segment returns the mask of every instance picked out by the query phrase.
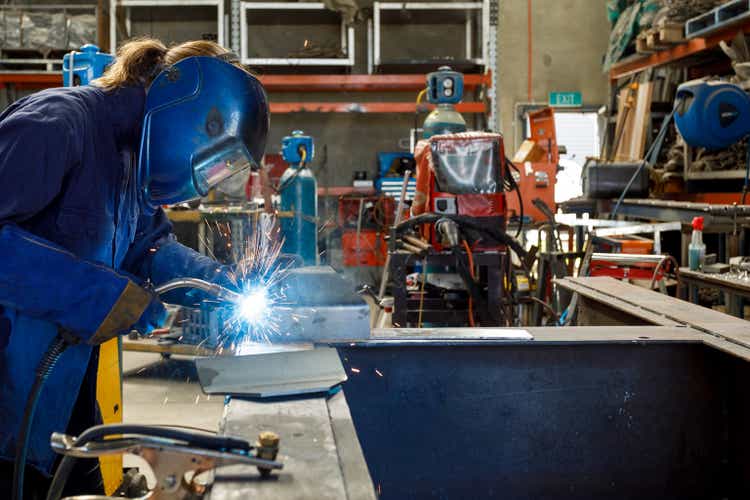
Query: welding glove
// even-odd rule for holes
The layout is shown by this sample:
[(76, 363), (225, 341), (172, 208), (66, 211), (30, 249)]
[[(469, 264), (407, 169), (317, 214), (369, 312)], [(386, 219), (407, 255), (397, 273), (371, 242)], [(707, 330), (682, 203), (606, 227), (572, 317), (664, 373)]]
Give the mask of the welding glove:
[(155, 295), (125, 276), (103, 265), (83, 260), (57, 244), (36, 236), (13, 225), (0, 226), (0, 305), (14, 309), (26, 315), (54, 323), (75, 335), (84, 342), (94, 345), (101, 343), (119, 334), (128, 332), (134, 325), (147, 332), (166, 317), (166, 311)]

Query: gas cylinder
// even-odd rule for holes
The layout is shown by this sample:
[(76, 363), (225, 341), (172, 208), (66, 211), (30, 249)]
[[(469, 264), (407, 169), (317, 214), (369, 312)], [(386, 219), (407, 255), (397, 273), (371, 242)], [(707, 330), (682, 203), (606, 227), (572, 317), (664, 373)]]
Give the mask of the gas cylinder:
[(423, 124), (423, 138), (427, 139), (435, 135), (465, 132), (467, 129), (466, 123), (462, 115), (456, 111), (454, 105), (447, 103), (441, 103), (428, 115)]
[(426, 93), (427, 101), (437, 106), (427, 117), (423, 125), (423, 138), (428, 139), (434, 135), (466, 132), (466, 123), (461, 114), (456, 111), (454, 105), (461, 101), (463, 94), (463, 75), (446, 66), (442, 66), (437, 71), (428, 74), (426, 80)]
[(314, 144), (311, 136), (306, 136), (302, 131), (293, 131), (292, 135), (282, 138), (282, 157), (289, 165), (279, 181), (280, 203), (281, 212), (288, 212), (280, 218), (281, 231), (284, 237), (283, 253), (300, 255), (305, 265), (314, 265), (318, 264), (317, 235), (317, 182), (314, 175), (308, 167), (309, 163), (314, 158)]

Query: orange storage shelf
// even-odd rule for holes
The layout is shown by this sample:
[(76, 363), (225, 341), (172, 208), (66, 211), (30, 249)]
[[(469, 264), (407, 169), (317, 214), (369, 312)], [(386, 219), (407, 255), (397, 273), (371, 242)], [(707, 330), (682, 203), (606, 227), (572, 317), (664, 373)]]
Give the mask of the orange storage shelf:
[[(272, 114), (279, 114), (305, 112), (314, 113), (415, 113), (417, 105), (413, 102), (297, 102), (270, 102), (270, 109)], [(483, 102), (464, 102), (456, 105), (457, 111), (463, 113), (483, 113), (487, 110)], [(420, 105), (420, 111), (427, 111), (434, 109), (434, 105)]]
[(739, 33), (750, 33), (750, 18), (726, 28), (718, 30), (704, 37), (691, 39), (667, 49), (639, 57), (629, 58), (613, 65), (609, 73), (610, 80), (616, 80), (652, 67), (664, 65), (691, 56), (699, 54), (704, 51), (717, 47), (721, 41), (728, 41), (732, 39)]

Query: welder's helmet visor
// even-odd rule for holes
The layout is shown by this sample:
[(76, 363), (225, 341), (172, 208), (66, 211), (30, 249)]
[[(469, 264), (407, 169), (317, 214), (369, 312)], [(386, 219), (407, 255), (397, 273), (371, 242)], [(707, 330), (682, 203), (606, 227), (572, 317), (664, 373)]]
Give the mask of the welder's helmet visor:
[(260, 82), (254, 77), (240, 68), (214, 57), (189, 57), (161, 72), (148, 89), (140, 149), (139, 172), (146, 205), (152, 207), (177, 203), (205, 196), (211, 188), (227, 178), (259, 165), (264, 152), (269, 125), (269, 114), (266, 94)]

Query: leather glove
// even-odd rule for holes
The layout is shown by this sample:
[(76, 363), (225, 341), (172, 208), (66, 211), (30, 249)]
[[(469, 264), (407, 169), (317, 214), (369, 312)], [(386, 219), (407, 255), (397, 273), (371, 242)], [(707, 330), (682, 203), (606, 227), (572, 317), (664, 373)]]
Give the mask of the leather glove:
[(162, 324), (168, 315), (166, 309), (156, 294), (128, 280), (126, 287), (95, 333), (87, 342), (92, 345), (98, 345), (118, 335), (127, 333), (134, 328), (145, 335)]
[(163, 325), (167, 318), (168, 313), (165, 307), (156, 294), (152, 294), (152, 299), (137, 322), (131, 328), (142, 334), (148, 334), (155, 329), (159, 328)]

